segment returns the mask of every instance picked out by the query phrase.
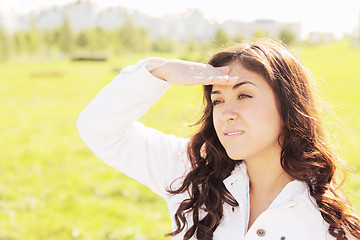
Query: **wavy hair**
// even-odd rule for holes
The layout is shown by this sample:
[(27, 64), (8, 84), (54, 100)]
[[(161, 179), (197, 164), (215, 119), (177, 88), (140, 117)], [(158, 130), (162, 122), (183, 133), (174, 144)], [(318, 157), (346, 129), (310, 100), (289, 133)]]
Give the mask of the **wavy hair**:
[[(281, 165), (285, 172), (293, 178), (307, 183), (309, 187), (311, 196), (315, 199), (323, 218), (329, 225), (329, 233), (338, 240), (348, 239), (347, 233), (360, 239), (360, 228), (359, 218), (354, 214), (349, 202), (344, 195), (335, 176), (340, 162), (327, 141), (315, 104), (314, 96), (311, 86), (312, 77), (309, 72), (294, 55), (289, 52), (282, 44), (272, 40), (263, 40), (250, 43), (242, 43), (217, 53), (210, 58), (208, 63), (215, 67), (225, 66), (235, 61), (244, 66), (247, 70), (261, 74), (272, 88), (276, 96), (283, 122), (283, 128), (280, 136), (282, 140)], [(213, 239), (213, 234), (223, 217), (223, 203), (238, 206), (237, 202), (224, 186), (223, 180), (230, 175), (238, 161), (231, 160), (219, 140), (215, 131), (213, 123), (213, 108), (210, 97), (212, 85), (204, 86), (204, 98), (205, 106), (203, 114), (199, 121), (200, 129), (190, 140), (187, 147), (187, 153), (193, 169), (186, 175), (179, 189), (167, 189), (170, 194), (179, 194), (187, 191), (190, 197), (182, 201), (177, 210), (175, 217), (177, 229), (166, 235), (173, 236), (178, 234), (188, 227), (183, 239), (187, 240), (194, 236), (199, 239)], [(192, 219), (193, 225), (188, 226), (188, 218)], [(202, 217), (198, 214), (202, 211), (206, 214)]]

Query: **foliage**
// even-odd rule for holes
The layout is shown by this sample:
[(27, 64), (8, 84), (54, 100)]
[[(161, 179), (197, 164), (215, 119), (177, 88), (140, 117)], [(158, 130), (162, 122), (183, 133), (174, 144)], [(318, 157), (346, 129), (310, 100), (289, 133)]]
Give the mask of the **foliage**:
[(29, 31), (27, 32), (25, 36), (27, 41), (27, 48), (28, 52), (32, 54), (38, 52), (42, 43), (42, 38), (41, 33), (37, 28), (35, 20), (32, 20), (31, 26)]
[(234, 37), (233, 40), (234, 44), (240, 43), (241, 42), (245, 40), (246, 40), (246, 38), (240, 35), (238, 35)]
[(0, 62), (3, 61), (7, 60), (9, 57), (9, 53), (10, 43), (7, 34), (3, 28), (1, 26), (0, 28)]
[[(5, 56), (26, 54), (35, 55), (41, 55), (43, 54), (50, 55), (55, 52), (64, 54), (70, 56), (79, 52), (85, 52), (89, 53), (95, 51), (113, 51), (117, 54), (128, 52), (145, 52), (151, 50), (151, 44), (148, 31), (145, 28), (135, 25), (130, 18), (126, 18), (123, 27), (111, 30), (105, 30), (99, 27), (84, 29), (78, 32), (73, 31), (67, 18), (65, 18), (61, 26), (54, 29), (39, 30), (33, 20), (29, 30), (16, 32), (10, 35), (0, 29), (0, 47), (4, 49), (0, 54), (5, 57), (0, 58), (7, 59)], [(13, 49), (8, 47), (12, 42), (14, 46)], [(174, 40), (171, 47), (175, 46)]]
[(254, 31), (253, 36), (255, 38), (265, 38), (269, 37), (269, 33), (265, 30), (263, 30), (259, 29), (259, 30)]
[(25, 33), (21, 32), (17, 32), (13, 34), (13, 38), (15, 54), (19, 55), (27, 51), (27, 45), (26, 40)]
[(86, 35), (86, 31), (82, 31), (78, 34), (77, 34), (75, 42), (77, 47), (82, 48), (84, 48), (88, 46), (89, 42), (90, 42), (87, 33)]
[(73, 33), (71, 27), (67, 18), (65, 18), (64, 22), (60, 28), (59, 31), (59, 39), (58, 41), (59, 47), (62, 52), (66, 54), (71, 54), (71, 52), (73, 48)]
[(181, 47), (179, 51), (180, 53), (178, 58), (184, 60), (200, 62), (206, 62), (206, 61), (210, 56), (213, 51), (213, 47), (212, 43), (208, 42), (203, 42), (199, 41), (194, 38), (189, 38)]
[(148, 31), (145, 29), (141, 27), (134, 24), (132, 20), (128, 17), (125, 20), (124, 26), (117, 31), (117, 38), (115, 38), (115, 41), (119, 41), (120, 47), (120, 48), (125, 49), (129, 51), (136, 52), (141, 52), (149, 50), (149, 44)]
[(59, 29), (53, 29), (51, 30), (47, 30), (43, 31), (43, 39), (45, 47), (45, 51), (48, 55), (52, 50), (52, 49), (56, 48), (56, 44), (57, 45), (60, 33)]
[(296, 42), (296, 37), (293, 31), (289, 29), (283, 29), (279, 31), (278, 38), (287, 45), (291, 45)]
[(230, 38), (227, 33), (226, 30), (220, 27), (221, 28), (218, 28), (214, 36), (214, 45), (216, 49), (220, 48), (224, 48), (228, 46), (230, 42)]
[(154, 41), (152, 46), (152, 50), (158, 52), (174, 52), (176, 48), (176, 44), (177, 44), (173, 38), (169, 37), (160, 37)]
[(34, 54), (38, 52), (43, 48), (43, 43), (45, 42), (46, 43), (44, 36), (45, 34), (38, 29), (34, 20), (33, 19), (30, 29), (26, 32), (17, 32), (12, 35), (12, 36), (8, 35), (8, 38), (10, 38), (14, 44), (14, 50), (16, 54), (21, 54), (25, 53)]

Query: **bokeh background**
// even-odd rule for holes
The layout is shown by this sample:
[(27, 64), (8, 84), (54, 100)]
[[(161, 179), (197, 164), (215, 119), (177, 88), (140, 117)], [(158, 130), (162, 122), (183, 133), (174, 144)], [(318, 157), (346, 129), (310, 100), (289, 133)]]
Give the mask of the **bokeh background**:
[[(356, 211), (360, 214), (360, 149), (360, 3), (356, 0), (330, 1), (286, 1), (282, 0), (266, 1), (256, 0), (247, 2), (224, 0), (220, 2), (200, 1), (154, 1), (89, 0), (85, 1), (63, 0), (34, 1), (20, 0), (10, 1), (0, 0), (0, 233), (0, 240), (97, 239), (164, 239), (164, 234), (170, 231), (170, 220), (165, 201), (148, 189), (103, 163), (90, 152), (79, 137), (76, 128), (76, 120), (80, 113), (99, 91), (115, 77), (122, 68), (149, 56), (182, 59), (203, 62), (217, 50), (240, 41), (263, 37), (267, 37), (283, 41), (312, 70), (320, 94), (325, 101), (320, 107), (324, 115), (330, 138), (347, 166), (347, 179), (344, 185)], [(201, 87), (183, 87), (174, 85), (170, 87), (162, 98), (141, 120), (147, 125), (167, 133), (189, 138), (195, 130), (187, 125), (194, 123), (201, 114)]]

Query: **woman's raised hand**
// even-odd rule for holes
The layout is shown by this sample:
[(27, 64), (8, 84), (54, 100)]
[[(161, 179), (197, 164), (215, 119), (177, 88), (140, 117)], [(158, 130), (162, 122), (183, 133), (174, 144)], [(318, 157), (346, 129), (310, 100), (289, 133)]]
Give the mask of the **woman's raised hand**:
[(208, 64), (206, 64), (188, 61), (173, 59), (175, 60), (166, 60), (154, 67), (150, 72), (154, 76), (174, 84), (187, 85), (214, 85), (212, 84), (221, 85), (235, 85), (238, 81), (238, 77), (230, 76), (228, 75), (231, 70), (229, 66), (219, 67), (214, 67)]

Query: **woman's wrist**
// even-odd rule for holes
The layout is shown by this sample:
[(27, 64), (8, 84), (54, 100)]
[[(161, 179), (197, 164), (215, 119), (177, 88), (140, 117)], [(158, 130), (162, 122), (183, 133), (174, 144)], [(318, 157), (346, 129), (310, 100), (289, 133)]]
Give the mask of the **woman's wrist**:
[(163, 61), (157, 61), (149, 62), (149, 63), (146, 67), (146, 68), (149, 72), (151, 74), (156, 77), (165, 81), (167, 81), (164, 72), (164, 65), (166, 64), (167, 60), (164, 59)]

